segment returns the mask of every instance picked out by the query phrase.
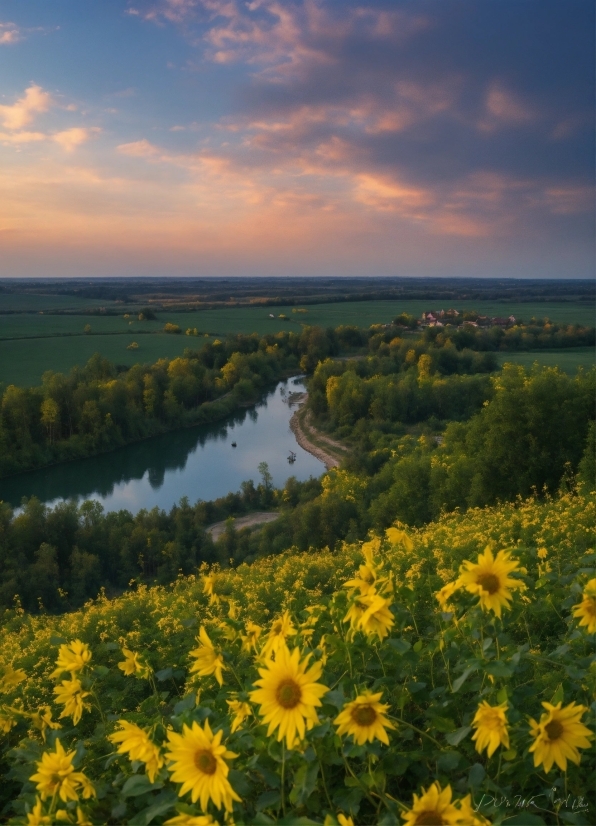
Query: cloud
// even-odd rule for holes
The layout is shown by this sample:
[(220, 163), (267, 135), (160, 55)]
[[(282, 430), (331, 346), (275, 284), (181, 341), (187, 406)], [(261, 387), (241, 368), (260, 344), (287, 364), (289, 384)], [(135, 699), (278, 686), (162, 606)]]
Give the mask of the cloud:
[(98, 127), (85, 128), (83, 127), (72, 127), (72, 128), (53, 134), (52, 139), (62, 147), (66, 152), (71, 152), (79, 146), (89, 140), (92, 134), (100, 131)]
[(506, 89), (499, 83), (493, 83), (487, 93), (485, 103), (485, 112), (477, 127), (482, 131), (489, 132), (502, 127), (521, 126), (526, 125), (535, 120), (537, 113), (515, 93)]
[(31, 123), (37, 114), (46, 112), (50, 107), (52, 100), (50, 94), (46, 92), (38, 85), (33, 84), (25, 90), (24, 96), (11, 105), (4, 105), (0, 104), (0, 120), (5, 128), (12, 130), (21, 129)]
[(118, 145), (117, 149), (120, 153), (130, 157), (145, 158), (151, 158), (160, 154), (161, 150), (145, 139), (137, 141)]
[(14, 23), (8, 22), (0, 22), (0, 45), (7, 45), (17, 43), (23, 38), (20, 30)]

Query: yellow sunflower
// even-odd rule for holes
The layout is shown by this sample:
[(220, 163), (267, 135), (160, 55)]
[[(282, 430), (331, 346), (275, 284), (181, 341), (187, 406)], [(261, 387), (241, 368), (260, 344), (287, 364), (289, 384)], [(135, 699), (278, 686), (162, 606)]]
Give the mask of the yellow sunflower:
[(519, 567), (519, 561), (510, 561), (510, 551), (499, 551), (495, 557), (488, 546), (479, 556), (476, 564), (466, 560), (460, 569), (460, 575), (456, 583), (458, 587), (463, 587), (471, 593), (479, 596), (482, 610), (492, 610), (497, 617), (501, 617), (502, 608), (508, 609), (512, 596), (512, 589), (525, 589), (525, 585), (520, 581), (508, 576)]
[(334, 723), (338, 727), (337, 734), (341, 736), (342, 734), (352, 735), (356, 744), (363, 745), (366, 741), (371, 742), (376, 738), (386, 745), (390, 745), (386, 729), (395, 729), (396, 727), (385, 715), (389, 706), (379, 702), (382, 696), (382, 692), (374, 694), (367, 689), (353, 701), (345, 704), (339, 715), (335, 718)]
[(554, 762), (564, 772), (567, 767), (567, 760), (579, 765), (581, 758), (578, 749), (590, 748), (590, 741), (594, 736), (587, 727), (582, 724), (581, 717), (587, 709), (581, 705), (576, 705), (574, 701), (563, 709), (561, 701), (555, 706), (547, 702), (541, 703), (547, 712), (541, 715), (540, 723), (530, 718), (531, 734), (535, 739), (529, 751), (534, 753), (534, 762), (535, 768), (543, 764), (546, 774), (550, 771)]
[(122, 650), (125, 659), (117, 664), (119, 669), (123, 672), (125, 676), (137, 676), (147, 679), (151, 674), (151, 667), (142, 659), (140, 655), (124, 647)]
[(359, 566), (358, 575), (354, 578), (345, 582), (343, 587), (353, 592), (356, 588), (362, 596), (364, 596), (375, 591), (375, 582), (376, 576), (374, 568), (366, 564)]
[(442, 611), (447, 611), (451, 609), (449, 602), (454, 593), (458, 590), (458, 586), (457, 582), (450, 582), (441, 588), (435, 595), (440, 605)]
[(592, 578), (586, 585), (583, 595), (583, 601), (574, 607), (573, 612), (574, 617), (580, 619), (579, 627), (586, 626), (588, 634), (596, 634), (596, 578)]
[(193, 815), (182, 813), (164, 822), (166, 826), (218, 826), (210, 814), (203, 815)]
[(44, 813), (41, 799), (38, 797), (33, 808), (30, 812), (27, 812), (27, 826), (52, 826), (54, 818)]
[(59, 719), (70, 716), (74, 725), (77, 725), (81, 718), (84, 710), (89, 710), (90, 706), (84, 702), (84, 698), (89, 696), (89, 692), (83, 691), (81, 681), (73, 677), (73, 679), (62, 681), (61, 685), (54, 688), (54, 694), (56, 694), (56, 703), (64, 706), (63, 712), (59, 715)]
[(122, 729), (110, 735), (107, 739), (116, 744), (120, 744), (117, 750), (118, 754), (128, 754), (130, 760), (145, 763), (147, 776), (152, 784), (159, 770), (165, 763), (159, 749), (149, 737), (148, 732), (136, 725), (120, 719), (117, 723)]
[(213, 674), (221, 687), (223, 683), (222, 671), (224, 667), (224, 663), (222, 655), (216, 650), (207, 633), (203, 625), (201, 626), (198, 639), (199, 647), (188, 654), (196, 659), (195, 663), (191, 666), (190, 671), (192, 673), (196, 672), (199, 676), (208, 676)]
[(288, 610), (286, 610), (282, 616), (274, 621), (269, 632), (268, 637), (261, 655), (265, 658), (275, 653), (282, 648), (286, 647), (288, 637), (296, 635), (297, 631), (293, 624)]
[(10, 663), (9, 665), (5, 666), (4, 672), (0, 680), (0, 692), (5, 693), (10, 691), (27, 678), (26, 672), (22, 669), (16, 669), (16, 671)]
[(490, 758), (500, 745), (509, 748), (509, 738), (506, 713), (508, 706), (507, 701), (497, 706), (492, 706), (484, 700), (479, 705), (472, 724), (476, 731), (472, 738), (476, 743), (476, 749), (480, 754), (485, 748)]
[(370, 594), (367, 596), (363, 596), (360, 601), (366, 608), (359, 621), (358, 628), (364, 632), (369, 637), (377, 635), (381, 641), (388, 635), (390, 629), (394, 623), (394, 617), (390, 610), (391, 601), (376, 594)]
[(260, 711), (264, 723), (268, 724), (268, 737), (278, 728), (277, 738), (279, 742), (285, 737), (288, 747), (292, 748), (296, 740), (304, 738), (306, 730), (310, 730), (318, 721), (316, 708), (322, 705), (320, 699), (329, 689), (318, 681), (322, 672), (322, 664), (316, 661), (307, 671), (309, 656), (300, 660), (300, 651), (296, 647), (291, 653), (285, 646), (278, 650), (275, 661), (268, 660), (265, 668), (259, 668), (260, 679), (254, 683), (260, 687), (250, 693), (250, 699), (261, 706)]
[(239, 728), (240, 728), (245, 718), (251, 715), (252, 709), (248, 703), (238, 700), (226, 700), (227, 704), (229, 707), (230, 713), (234, 714), (234, 718), (231, 727), (231, 733), (234, 733)]
[(76, 772), (73, 764), (74, 750), (66, 752), (62, 746), (59, 739), (56, 739), (55, 750), (51, 752), (44, 752), (40, 761), (36, 763), (37, 772), (29, 778), (36, 783), (36, 790), (40, 793), (42, 801), (57, 794), (64, 803), (70, 800), (78, 801), (78, 792), (81, 786), (93, 788), (88, 779), (82, 772)]
[(407, 826), (449, 826), (460, 823), (461, 813), (452, 803), (452, 790), (450, 784), (443, 790), (438, 782), (434, 782), (427, 790), (423, 789), (421, 796), (413, 794), (413, 807), (401, 816)]
[(222, 730), (213, 735), (207, 719), (202, 730), (195, 720), (190, 727), (184, 724), (182, 735), (169, 730), (168, 735), (170, 750), (165, 757), (173, 764), (169, 768), (173, 782), (182, 784), (179, 793), (180, 797), (190, 791), (193, 804), (199, 799), (201, 808), (205, 811), (210, 799), (218, 809), (224, 807), (230, 813), (233, 807), (233, 801), (241, 802), (241, 798), (235, 793), (228, 779), (229, 769), (226, 760), (238, 756), (221, 744)]
[(55, 671), (51, 674), (52, 680), (60, 677), (63, 672), (69, 672), (73, 674), (83, 669), (91, 660), (92, 654), (87, 645), (78, 639), (69, 644), (63, 644), (60, 646)]
[(242, 650), (248, 653), (254, 650), (256, 651), (259, 638), (263, 630), (261, 626), (249, 620), (246, 623), (245, 628), (246, 634), (241, 635), (242, 643)]

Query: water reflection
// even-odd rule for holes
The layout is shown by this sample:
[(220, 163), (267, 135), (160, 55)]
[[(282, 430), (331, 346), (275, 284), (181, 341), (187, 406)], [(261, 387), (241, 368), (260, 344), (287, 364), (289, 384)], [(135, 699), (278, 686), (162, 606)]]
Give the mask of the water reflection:
[[(223, 422), (180, 430), (122, 448), (115, 452), (23, 474), (0, 481), (0, 498), (16, 506), (20, 504), (22, 497), (34, 495), (48, 504), (63, 500), (92, 498), (101, 501), (107, 511), (124, 508), (134, 511), (155, 506), (167, 508), (186, 495), (192, 503), (198, 499), (211, 499), (239, 489), (241, 482), (250, 478), (259, 481), (258, 465), (262, 460), (268, 463), (276, 485), (282, 485), (291, 474), (301, 479), (320, 475), (324, 469), (321, 463), (298, 446), (288, 426), (294, 405), (289, 404), (291, 393), (305, 389), (299, 378), (280, 383), (254, 408), (242, 409)], [(294, 451), (299, 459), (291, 467), (286, 463), (289, 450)], [(237, 448), (230, 447), (232, 440), (237, 442)]]

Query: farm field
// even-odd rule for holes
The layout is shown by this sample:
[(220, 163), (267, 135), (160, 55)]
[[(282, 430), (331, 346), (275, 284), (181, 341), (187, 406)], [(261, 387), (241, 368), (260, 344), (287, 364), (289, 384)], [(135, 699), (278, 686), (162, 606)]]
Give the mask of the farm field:
[(542, 366), (557, 366), (562, 370), (573, 375), (579, 366), (588, 369), (595, 364), (596, 356), (594, 349), (590, 347), (556, 350), (547, 350), (513, 353), (499, 353), (498, 358), (501, 365), (507, 362), (520, 364), (527, 368), (532, 366), (536, 362)]
[[(194, 349), (201, 346), (207, 340), (181, 335), (155, 334), (139, 335), (137, 339), (128, 333), (121, 335), (87, 335), (0, 341), (0, 383), (28, 386), (40, 384), (44, 371), (67, 372), (75, 365), (83, 366), (96, 351), (116, 364), (131, 366), (137, 363), (154, 362), (163, 357), (171, 358), (182, 355), (185, 348), (190, 347)], [(135, 339), (140, 346), (135, 350), (127, 350), (127, 345)]]
[(116, 302), (100, 299), (82, 298), (70, 295), (64, 295), (28, 293), (0, 293), (0, 313), (9, 312), (42, 312), (48, 310), (69, 310), (113, 306)]

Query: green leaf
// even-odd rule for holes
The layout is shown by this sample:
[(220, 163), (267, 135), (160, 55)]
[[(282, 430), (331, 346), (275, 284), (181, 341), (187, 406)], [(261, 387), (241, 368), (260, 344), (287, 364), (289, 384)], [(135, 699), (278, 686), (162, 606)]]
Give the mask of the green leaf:
[(500, 704), (507, 702), (508, 698), (507, 690), (506, 687), (502, 687), (497, 694), (497, 702)]
[(281, 796), (279, 791), (275, 790), (267, 791), (261, 794), (256, 803), (257, 812), (267, 808), (279, 808), (281, 804)]
[(485, 770), (483, 766), (479, 763), (475, 763), (471, 768), (469, 772), (468, 781), (470, 786), (475, 787), (480, 785), (483, 780), (485, 776)]
[(488, 663), (484, 666), (484, 670), (488, 673), (494, 676), (499, 677), (510, 677), (513, 673), (513, 671), (507, 664), (500, 660), (495, 660)]
[(52, 635), (50, 638), (50, 644), (55, 645), (59, 645), (67, 643), (67, 639), (59, 635)]
[(502, 754), (504, 760), (509, 761), (511, 761), (515, 759), (517, 755), (517, 750), (512, 748), (506, 751)]
[(453, 693), (457, 693), (469, 676), (477, 670), (477, 666), (473, 666), (466, 669), (461, 676), (456, 679), (453, 683), (452, 689)]
[[(388, 639), (389, 645), (401, 654), (403, 654), (411, 648), (411, 644), (406, 640), (400, 638)], [(415, 648), (414, 650), (420, 650)], [(418, 645), (418, 643), (415, 644)]]
[(560, 702), (564, 702), (564, 692), (563, 685), (564, 684), (560, 683), (550, 701), (551, 705), (556, 705)]
[(471, 730), (471, 726), (464, 726), (451, 733), (447, 734), (445, 739), (451, 746), (456, 746), (469, 734)]
[(159, 796), (161, 799), (157, 801), (150, 806), (144, 809), (134, 816), (129, 822), (133, 826), (148, 826), (154, 818), (161, 816), (173, 808), (178, 796), (174, 793), (167, 793)]
[(315, 788), (319, 767), (317, 762), (310, 765), (306, 764), (301, 766), (296, 773), (294, 777), (294, 785), (289, 796), (292, 803), (299, 806), (304, 804)]
[(446, 772), (451, 772), (456, 768), (460, 761), (460, 754), (456, 752), (444, 752), (439, 758), (437, 762), (438, 768)]
[(94, 674), (95, 674), (100, 677), (103, 677), (109, 674), (110, 669), (105, 666), (101, 665), (97, 665), (93, 670)]
[(416, 653), (418, 653), (422, 650), (423, 644), (422, 640), (419, 640), (414, 644), (413, 649)]
[(123, 787), (122, 792), (122, 797), (135, 797), (163, 787), (163, 783), (160, 782), (152, 784), (147, 776), (143, 774), (144, 775), (134, 775), (128, 778)]
[(186, 711), (194, 708), (196, 701), (196, 693), (191, 693), (186, 696), (181, 700), (175, 704), (174, 709), (174, 714), (177, 715), (181, 714)]
[(510, 818), (508, 818), (503, 822), (510, 826), (545, 826), (545, 821), (537, 815), (524, 812), (517, 814)]
[(342, 690), (335, 690), (329, 691), (324, 695), (324, 702), (333, 706), (339, 709), (341, 709), (345, 703), (345, 696)]
[(171, 678), (173, 674), (173, 670), (170, 666), (166, 668), (161, 670), (155, 673), (156, 679), (161, 682)]

